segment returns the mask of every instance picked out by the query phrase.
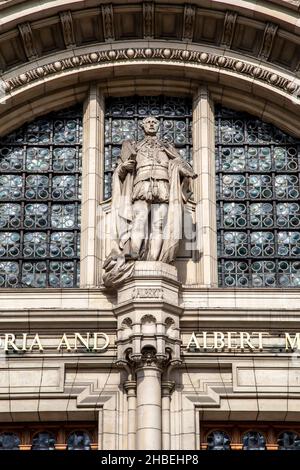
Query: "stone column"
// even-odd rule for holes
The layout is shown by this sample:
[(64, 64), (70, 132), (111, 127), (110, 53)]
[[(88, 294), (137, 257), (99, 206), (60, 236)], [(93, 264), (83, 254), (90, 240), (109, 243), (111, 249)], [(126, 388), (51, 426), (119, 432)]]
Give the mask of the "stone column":
[(129, 380), (124, 383), (124, 387), (127, 393), (128, 411), (128, 450), (136, 450), (136, 385), (136, 381)]
[(171, 393), (174, 387), (174, 383), (170, 381), (163, 381), (162, 384), (162, 450), (170, 450), (171, 445), (170, 444), (171, 440), (170, 431), (170, 411)]
[(207, 87), (201, 85), (194, 97), (193, 104), (193, 164), (195, 172), (200, 176), (194, 181), (194, 196), (196, 204), (196, 217), (198, 244), (198, 252), (200, 252), (200, 261), (197, 262), (196, 282), (205, 287), (212, 287), (217, 286), (218, 282), (217, 277), (217, 243), (216, 220), (216, 198), (215, 165), (214, 118), (214, 111)]
[(137, 390), (137, 450), (160, 450), (162, 447), (162, 439), (161, 434), (162, 430), (161, 403), (161, 377), (162, 371), (159, 366), (154, 355), (151, 352), (146, 358), (144, 357), (136, 370)]
[(82, 220), (81, 237), (80, 286), (86, 288), (99, 286), (101, 282), (101, 275), (102, 271), (100, 239), (98, 229), (99, 205), (102, 199), (103, 192), (104, 128), (104, 99), (96, 84), (92, 84), (89, 90), (89, 93), (84, 105), (83, 130), (83, 147), (82, 170)]

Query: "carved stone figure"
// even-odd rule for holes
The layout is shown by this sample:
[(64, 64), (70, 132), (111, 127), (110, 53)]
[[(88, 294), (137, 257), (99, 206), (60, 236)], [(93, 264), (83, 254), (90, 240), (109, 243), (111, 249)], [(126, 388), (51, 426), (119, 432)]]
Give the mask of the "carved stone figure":
[(133, 270), (135, 260), (162, 261), (169, 264), (174, 261), (182, 232), (182, 206), (188, 199), (191, 194), (190, 185), (190, 179), (197, 177), (190, 165), (182, 159), (177, 150), (171, 145), (160, 140), (157, 136), (159, 128), (159, 121), (154, 117), (147, 117), (141, 122), (146, 137), (138, 142), (127, 140), (123, 142), (119, 163), (114, 172), (112, 194), (111, 231), (112, 249), (104, 264), (105, 273), (103, 279), (105, 286), (116, 286), (130, 276)]

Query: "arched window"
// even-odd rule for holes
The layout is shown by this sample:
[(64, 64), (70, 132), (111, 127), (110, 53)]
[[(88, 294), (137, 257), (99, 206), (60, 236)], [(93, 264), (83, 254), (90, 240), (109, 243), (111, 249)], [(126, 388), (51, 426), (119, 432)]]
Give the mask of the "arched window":
[(217, 175), (219, 285), (226, 287), (300, 287), (300, 245), (299, 160), (300, 142), (286, 134), (274, 126), (263, 122), (252, 116), (216, 106), (216, 153)]
[(88, 433), (84, 431), (75, 431), (70, 434), (67, 440), (67, 450), (91, 450), (91, 439)]
[(8, 432), (5, 432), (0, 434), (0, 450), (19, 450), (20, 440), (19, 436), (17, 434)]
[(229, 450), (231, 449), (230, 444), (231, 441), (228, 435), (228, 434), (223, 431), (212, 431), (207, 437), (207, 450)]
[(34, 437), (33, 437), (31, 450), (54, 450), (55, 448), (55, 437), (52, 433), (45, 431), (37, 433)]
[(0, 146), (0, 287), (74, 287), (78, 285), (79, 273), (80, 215), (81, 179), (82, 115), (82, 105), (39, 118), (1, 139)]
[(265, 438), (260, 432), (254, 431), (250, 431), (246, 433), (245, 433), (243, 437), (243, 450), (265, 450), (266, 448), (266, 443)]
[(300, 438), (299, 434), (296, 433), (291, 431), (283, 431), (278, 437), (278, 450), (300, 450)]
[(111, 195), (111, 183), (112, 173), (119, 156), (122, 142), (126, 139), (140, 140), (143, 136), (143, 131), (139, 125), (143, 118), (150, 115), (155, 116), (160, 122), (160, 138), (176, 146), (181, 156), (190, 162), (192, 157), (191, 149), (192, 145), (191, 131), (192, 121), (192, 104), (191, 99), (179, 98), (163, 96), (132, 96), (134, 97), (116, 98), (110, 98), (106, 101), (105, 122), (105, 163), (104, 167), (105, 175), (104, 198), (109, 198)]

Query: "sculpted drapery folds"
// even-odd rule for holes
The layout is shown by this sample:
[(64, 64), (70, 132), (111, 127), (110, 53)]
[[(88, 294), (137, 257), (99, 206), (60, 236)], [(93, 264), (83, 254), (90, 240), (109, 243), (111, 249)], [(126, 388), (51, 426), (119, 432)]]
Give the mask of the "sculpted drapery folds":
[(144, 139), (138, 142), (127, 140), (123, 142), (119, 164), (114, 171), (113, 178), (111, 218), (111, 237), (112, 249), (104, 264), (104, 274), (103, 281), (106, 286), (117, 286), (132, 274), (135, 260), (156, 261), (171, 263), (175, 260), (177, 250), (182, 234), (182, 208), (192, 193), (190, 189), (190, 179), (197, 176), (190, 165), (182, 159), (177, 150), (171, 145), (160, 140), (157, 136), (159, 121), (153, 117), (147, 117), (141, 122), (145, 135)]

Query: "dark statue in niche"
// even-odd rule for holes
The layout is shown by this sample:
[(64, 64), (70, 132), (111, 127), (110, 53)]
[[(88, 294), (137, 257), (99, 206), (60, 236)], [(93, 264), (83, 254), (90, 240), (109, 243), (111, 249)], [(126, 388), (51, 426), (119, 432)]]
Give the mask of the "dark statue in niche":
[(67, 443), (67, 450), (91, 450), (91, 441), (89, 436), (86, 432), (82, 431), (76, 431), (78, 432), (73, 432), (69, 437)]
[(207, 450), (230, 450), (230, 442), (231, 442), (228, 436), (225, 432), (219, 431), (213, 431), (208, 435), (207, 442)]
[(55, 439), (54, 435), (48, 432), (40, 432), (33, 438), (32, 443), (32, 450), (54, 450), (55, 448)]
[(182, 207), (192, 193), (190, 189), (190, 179), (197, 177), (192, 168), (181, 156), (173, 146), (158, 139), (159, 121), (154, 117), (147, 117), (141, 122), (146, 137), (138, 142), (127, 140), (123, 142), (120, 161), (113, 175), (113, 185), (111, 219), (112, 217), (111, 230), (112, 249), (104, 264), (105, 273), (103, 279), (104, 284), (109, 287), (117, 286), (132, 274), (135, 260), (158, 261), (169, 263), (174, 261), (182, 232)]
[(248, 431), (243, 437), (243, 450), (265, 450), (266, 448), (266, 442), (264, 437), (261, 433), (254, 431)]
[(20, 440), (20, 439), (16, 434), (6, 432), (8, 433), (4, 433), (0, 434), (0, 450), (19, 450)]
[(300, 436), (294, 432), (290, 431), (285, 431), (280, 434), (278, 440), (278, 449), (281, 450), (300, 450)]

